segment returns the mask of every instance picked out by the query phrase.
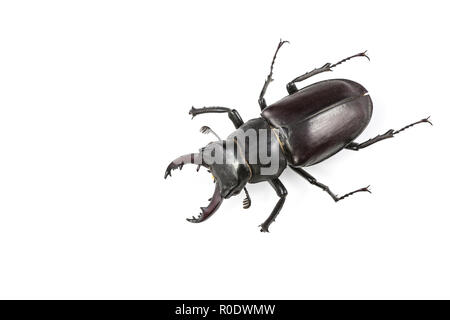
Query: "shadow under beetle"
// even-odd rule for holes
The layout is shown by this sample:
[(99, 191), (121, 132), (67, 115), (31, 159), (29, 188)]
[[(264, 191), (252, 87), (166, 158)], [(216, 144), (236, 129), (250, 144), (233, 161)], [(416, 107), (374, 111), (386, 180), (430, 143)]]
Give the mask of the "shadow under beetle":
[[(287, 166), (311, 183), (328, 193), (336, 202), (358, 192), (370, 192), (368, 187), (361, 188), (339, 197), (326, 185), (318, 181), (302, 168), (316, 164), (344, 149), (359, 150), (382, 140), (387, 139), (410, 127), (420, 123), (431, 123), (428, 118), (413, 123), (398, 130), (392, 130), (361, 143), (353, 142), (367, 126), (371, 118), (373, 106), (368, 91), (361, 85), (348, 79), (333, 79), (318, 82), (298, 90), (295, 84), (318, 74), (330, 71), (338, 65), (355, 57), (365, 57), (370, 60), (365, 51), (346, 58), (334, 64), (327, 63), (292, 80), (286, 85), (289, 95), (272, 104), (267, 106), (264, 96), (272, 78), (273, 67), (278, 51), (287, 41), (280, 40), (272, 60), (269, 73), (260, 94), (258, 102), (262, 111), (259, 118), (244, 122), (236, 110), (223, 107), (192, 108), (189, 112), (193, 117), (206, 113), (227, 113), (229, 118), (240, 133), (249, 131), (251, 129), (257, 132), (276, 132), (276, 139), (267, 139), (267, 145), (262, 145), (255, 141), (252, 146), (235, 138), (239, 133), (232, 133), (226, 140), (222, 140), (208, 127), (201, 127), (201, 133), (212, 133), (219, 139), (200, 149), (199, 153), (183, 155), (170, 163), (166, 170), (164, 178), (171, 174), (172, 169), (181, 168), (187, 163), (198, 164), (197, 170), (202, 166), (206, 167), (213, 175), (215, 183), (215, 190), (208, 207), (202, 207), (200, 216), (186, 219), (194, 223), (203, 222), (216, 212), (223, 200), (244, 191), (246, 195), (244, 202), (244, 208), (250, 207), (251, 201), (245, 186), (248, 183), (255, 183), (266, 181), (273, 187), (279, 198), (271, 214), (260, 226), (262, 232), (267, 232), (282, 208), (288, 193), (284, 186), (278, 178)], [(262, 169), (268, 165), (259, 161), (249, 161), (252, 151), (258, 153), (262, 147), (277, 155), (278, 169), (270, 174), (262, 174)], [(224, 163), (207, 163), (202, 156), (207, 153), (222, 157)], [(233, 148), (226, 148), (226, 144), (234, 146)]]

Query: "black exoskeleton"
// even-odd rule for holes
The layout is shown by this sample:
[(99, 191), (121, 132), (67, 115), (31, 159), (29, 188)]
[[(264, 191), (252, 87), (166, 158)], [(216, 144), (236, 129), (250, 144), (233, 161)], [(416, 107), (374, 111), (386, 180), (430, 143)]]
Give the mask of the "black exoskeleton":
[(237, 130), (225, 140), (221, 140), (217, 134), (208, 127), (201, 127), (201, 133), (213, 133), (218, 140), (210, 143), (198, 153), (181, 156), (170, 163), (166, 170), (164, 178), (171, 175), (171, 171), (188, 163), (204, 166), (210, 170), (215, 180), (215, 192), (207, 207), (202, 207), (199, 216), (186, 219), (191, 222), (198, 223), (206, 220), (218, 209), (223, 200), (244, 191), (246, 195), (244, 202), (244, 208), (250, 207), (251, 201), (245, 184), (267, 181), (274, 189), (279, 197), (278, 201), (270, 215), (260, 226), (262, 232), (267, 232), (282, 208), (288, 193), (284, 186), (278, 178), (287, 166), (311, 183), (326, 191), (336, 202), (358, 192), (369, 192), (369, 185), (338, 197), (328, 186), (318, 181), (302, 168), (316, 164), (344, 149), (359, 150), (382, 140), (387, 139), (410, 127), (420, 123), (431, 123), (428, 117), (397, 130), (392, 130), (361, 143), (353, 142), (364, 130), (370, 121), (372, 113), (372, 101), (366, 89), (361, 85), (353, 81), (344, 79), (335, 79), (318, 82), (298, 90), (295, 84), (318, 74), (330, 71), (339, 64), (356, 57), (364, 57), (370, 60), (365, 51), (332, 64), (328, 63), (292, 80), (286, 85), (289, 95), (267, 107), (264, 96), (272, 78), (274, 64), (278, 51), (287, 41), (280, 40), (272, 60), (269, 74), (266, 79), (258, 100), (261, 110), (260, 117), (244, 122), (236, 110), (223, 107), (192, 108), (189, 112), (193, 117), (206, 113), (226, 113)]

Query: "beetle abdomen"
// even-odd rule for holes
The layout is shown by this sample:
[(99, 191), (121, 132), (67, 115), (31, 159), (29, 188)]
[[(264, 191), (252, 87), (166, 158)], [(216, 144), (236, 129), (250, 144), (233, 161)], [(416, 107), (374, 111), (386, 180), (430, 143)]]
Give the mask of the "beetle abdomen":
[(372, 102), (365, 88), (354, 81), (343, 79), (334, 79), (319, 82), (301, 89), (297, 92), (282, 99), (264, 109), (261, 114), (272, 126), (280, 129), (280, 138), (289, 163), (294, 166), (309, 166), (324, 160), (338, 152), (360, 135), (369, 123), (372, 113)]

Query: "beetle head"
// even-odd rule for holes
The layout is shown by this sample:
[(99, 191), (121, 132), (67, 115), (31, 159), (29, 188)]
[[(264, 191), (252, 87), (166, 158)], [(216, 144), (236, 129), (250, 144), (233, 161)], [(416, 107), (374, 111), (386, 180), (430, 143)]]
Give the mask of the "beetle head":
[(205, 162), (209, 167), (216, 181), (220, 185), (221, 195), (224, 198), (229, 198), (240, 193), (250, 178), (250, 169), (237, 148), (233, 140), (226, 140), (222, 141), (217, 141), (209, 143), (206, 147), (202, 149), (202, 155)]
[(206, 167), (213, 175), (215, 184), (215, 190), (213, 196), (210, 200), (210, 204), (206, 207), (201, 207), (201, 213), (197, 218), (193, 217), (186, 220), (196, 223), (204, 221), (217, 211), (223, 200), (240, 193), (252, 175), (250, 169), (232, 140), (230, 140), (212, 142), (200, 150), (200, 153), (184, 155), (172, 161), (166, 169), (165, 178), (171, 174), (171, 170), (178, 168), (182, 168), (185, 163), (198, 164), (198, 169), (202, 166)]

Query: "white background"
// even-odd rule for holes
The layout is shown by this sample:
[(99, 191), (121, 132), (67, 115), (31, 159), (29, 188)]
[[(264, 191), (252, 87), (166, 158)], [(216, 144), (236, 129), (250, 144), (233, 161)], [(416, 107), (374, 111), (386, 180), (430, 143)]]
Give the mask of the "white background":
[[(340, 1), (245, 2), (179, 1), (3, 1), (0, 6), (0, 298), (268, 298), (450, 298), (450, 219), (448, 207), (448, 149), (450, 134), (448, 11), (445, 1), (390, 1), (386, 2)], [(311, 69), (367, 49), (372, 60), (355, 59), (340, 66), (333, 72), (315, 77), (305, 84), (331, 77), (350, 78), (366, 86), (374, 102), (373, 120), (358, 142), (431, 115), (435, 126), (423, 124), (359, 152), (344, 151), (308, 171), (339, 194), (370, 184), (373, 194), (360, 193), (336, 204), (327, 194), (287, 169), (280, 178), (289, 192), (284, 208), (269, 234), (262, 234), (257, 227), (270, 213), (278, 198), (267, 183), (248, 186), (254, 205), (248, 210), (242, 210), (243, 194), (225, 201), (219, 211), (209, 221), (194, 226), (184, 219), (197, 214), (214, 190), (210, 175), (205, 170), (196, 175), (194, 166), (188, 166), (165, 181), (162, 174), (170, 161), (181, 154), (194, 152), (214, 138), (197, 132), (202, 125), (209, 125), (223, 137), (234, 129), (226, 115), (203, 115), (191, 121), (188, 111), (191, 106), (221, 105), (237, 108), (245, 120), (259, 116), (257, 99), (279, 38), (291, 40), (279, 53), (267, 99), (270, 104), (285, 95), (285, 83)]]

